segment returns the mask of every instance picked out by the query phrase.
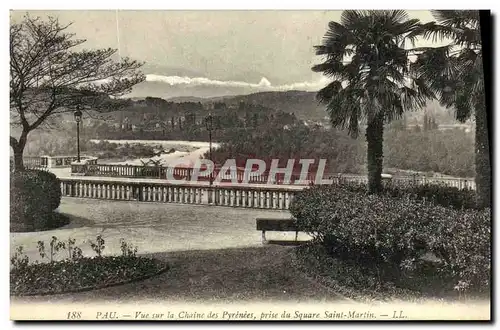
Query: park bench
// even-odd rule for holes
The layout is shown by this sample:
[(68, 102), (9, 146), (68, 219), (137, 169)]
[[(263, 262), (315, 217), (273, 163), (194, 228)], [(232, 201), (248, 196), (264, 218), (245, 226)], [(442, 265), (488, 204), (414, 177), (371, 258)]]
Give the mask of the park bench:
[(295, 238), (295, 242), (297, 242), (298, 234), (299, 231), (292, 219), (260, 218), (256, 218), (256, 229), (262, 231), (262, 243), (265, 244), (269, 243), (265, 236), (266, 231), (294, 232), (296, 233)]

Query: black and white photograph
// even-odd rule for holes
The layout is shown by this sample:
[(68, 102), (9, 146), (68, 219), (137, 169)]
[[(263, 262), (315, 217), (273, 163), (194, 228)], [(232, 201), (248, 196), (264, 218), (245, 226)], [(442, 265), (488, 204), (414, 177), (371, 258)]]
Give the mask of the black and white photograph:
[(230, 10), (18, 9), (9, 11), (10, 127), (10, 197), (9, 230), (10, 319), (14, 321), (50, 320), (85, 321), (411, 321), (435, 320), (491, 321), (492, 284), (492, 57), (492, 13), (488, 10), (454, 10), (348, 9), (339, 10)]

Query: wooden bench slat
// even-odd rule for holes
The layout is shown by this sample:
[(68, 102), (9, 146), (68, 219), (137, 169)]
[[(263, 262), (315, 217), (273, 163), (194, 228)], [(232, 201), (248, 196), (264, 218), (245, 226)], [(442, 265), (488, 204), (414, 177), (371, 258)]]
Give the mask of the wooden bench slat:
[(268, 231), (297, 231), (297, 228), (293, 220), (289, 219), (258, 219), (257, 218), (256, 223), (257, 230)]

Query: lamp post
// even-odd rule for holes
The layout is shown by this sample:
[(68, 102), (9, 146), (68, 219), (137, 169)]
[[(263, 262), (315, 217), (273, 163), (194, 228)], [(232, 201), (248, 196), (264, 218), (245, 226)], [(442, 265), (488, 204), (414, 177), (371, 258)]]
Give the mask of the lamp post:
[[(213, 163), (212, 156), (212, 139), (213, 121), (213, 117), (210, 112), (209, 114), (205, 119), (205, 121), (206, 127), (209, 133), (209, 158)], [(209, 182), (210, 188), (213, 184), (213, 168), (212, 171), (211, 170), (209, 178)]]
[(80, 139), (79, 133), (80, 127), (81, 117), (82, 119), (81, 105), (79, 104), (77, 105), (77, 109), (74, 113), (74, 117), (77, 125), (77, 160), (79, 164), (80, 162), (80, 143), (79, 139)]

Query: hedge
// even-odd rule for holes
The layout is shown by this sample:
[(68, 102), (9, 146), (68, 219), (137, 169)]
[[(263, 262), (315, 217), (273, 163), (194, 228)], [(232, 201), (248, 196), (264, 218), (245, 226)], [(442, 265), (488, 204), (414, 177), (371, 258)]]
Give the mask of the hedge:
[(43, 230), (57, 227), (64, 223), (64, 219), (53, 212), (59, 207), (61, 199), (60, 182), (54, 174), (45, 171), (37, 170), (27, 170), (11, 173), (10, 179), (10, 207), (11, 229), (24, 231)]
[(377, 195), (367, 195), (362, 186), (333, 186), (314, 186), (297, 194), (290, 208), (292, 214), (299, 229), (309, 233), (325, 246), (332, 256), (369, 264), (392, 267), (395, 273), (407, 267), (414, 267), (426, 252), (433, 252), (441, 261), (439, 269), (447, 275), (452, 275), (458, 285), (482, 289), (489, 287), (490, 261), (490, 227), (491, 215), (489, 209), (480, 211), (471, 209), (459, 210), (412, 198), (396, 198), (389, 194)]

